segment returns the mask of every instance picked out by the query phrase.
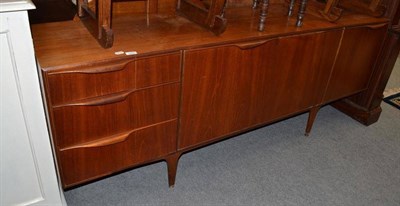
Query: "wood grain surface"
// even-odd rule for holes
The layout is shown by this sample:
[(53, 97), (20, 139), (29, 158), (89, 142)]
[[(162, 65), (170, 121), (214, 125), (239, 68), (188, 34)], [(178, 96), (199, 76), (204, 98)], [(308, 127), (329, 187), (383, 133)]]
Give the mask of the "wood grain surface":
[(342, 19), (335, 23), (329, 23), (319, 16), (318, 12), (310, 3), (304, 24), (301, 28), (295, 27), (296, 17), (286, 18), (287, 6), (280, 4), (272, 4), (266, 23), (266, 28), (264, 32), (257, 31), (258, 21), (258, 12), (246, 7), (227, 9), (226, 16), (229, 22), (227, 29), (221, 36), (217, 37), (212, 33), (181, 17), (168, 14), (155, 14), (150, 16), (150, 25), (146, 26), (146, 15), (124, 14), (113, 17), (114, 45), (109, 49), (103, 49), (90, 34), (80, 21), (71, 21), (32, 25), (32, 33), (37, 57), (41, 66), (45, 70), (55, 70), (67, 66), (79, 66), (91, 63), (127, 59), (133, 57), (124, 55), (115, 55), (117, 51), (137, 51), (139, 56), (143, 56), (191, 48), (196, 48), (213, 45), (221, 45), (227, 43), (245, 42), (280, 36), (286, 36), (316, 31), (320, 31), (357, 25), (387, 23), (385, 18), (375, 18), (364, 15), (352, 14), (344, 14)]
[(182, 98), (180, 119), (181, 119), (178, 148), (183, 149), (219, 138), (240, 131), (306, 110), (320, 103), (324, 91), (329, 77), (342, 31), (338, 30), (328, 32), (273, 39), (262, 44), (257, 43), (251, 47), (243, 47), (242, 44), (195, 50), (185, 52), (185, 57)]
[(220, 37), (183, 18), (167, 12), (150, 15), (150, 24), (146, 25), (146, 16), (138, 14), (121, 14), (113, 16), (114, 46), (104, 50), (91, 35), (80, 21), (72, 21), (32, 25), (32, 31), (36, 54), (42, 71), (52, 133), (64, 189), (84, 183), (135, 166), (160, 160), (167, 160), (170, 186), (174, 184), (179, 155), (190, 150), (248, 130), (304, 112), (312, 111), (306, 128), (309, 133), (319, 107), (333, 100), (351, 95), (368, 87), (381, 44), (385, 35), (388, 19), (370, 17), (362, 14), (344, 13), (342, 18), (335, 23), (326, 22), (319, 14), (318, 9), (309, 4), (303, 26), (295, 27), (296, 18), (286, 16), (287, 5), (273, 0), (266, 23), (265, 31), (257, 32), (259, 11), (246, 7), (227, 9), (228, 28)]

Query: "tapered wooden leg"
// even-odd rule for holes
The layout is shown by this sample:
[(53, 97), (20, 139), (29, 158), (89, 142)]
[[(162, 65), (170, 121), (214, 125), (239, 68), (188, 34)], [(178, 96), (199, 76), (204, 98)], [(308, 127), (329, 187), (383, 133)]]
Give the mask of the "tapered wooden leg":
[(268, 13), (269, 1), (270, 0), (262, 0), (260, 16), (259, 28), (257, 29), (260, 31), (264, 31), (265, 27), (266, 18)]
[(303, 25), (303, 21), (307, 5), (307, 0), (302, 0), (301, 3), (298, 14), (296, 25), (297, 27), (301, 27)]
[(295, 0), (290, 0), (288, 11), (288, 16), (292, 16), (293, 14), (295, 4)]
[(177, 152), (167, 157), (166, 159), (168, 170), (168, 177), (169, 187), (174, 187), (175, 182), (176, 174), (177, 169), (178, 161), (181, 155), (181, 153)]
[(314, 107), (310, 110), (307, 124), (305, 134), (305, 136), (309, 136), (310, 133), (315, 119), (320, 108), (320, 106), (316, 106), (318, 107)]

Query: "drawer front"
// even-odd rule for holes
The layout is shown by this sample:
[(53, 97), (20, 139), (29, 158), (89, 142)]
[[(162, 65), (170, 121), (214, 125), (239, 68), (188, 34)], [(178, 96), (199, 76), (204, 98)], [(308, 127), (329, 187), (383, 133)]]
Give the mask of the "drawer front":
[(180, 81), (180, 53), (174, 53), (174, 54), (145, 58), (117, 63), (104, 64), (97, 66), (90, 66), (83, 68), (76, 68), (68, 71), (48, 72), (47, 77), (49, 98), (53, 106), (55, 106), (83, 99), (116, 93), (128, 90), (139, 89), (162, 84)]
[(68, 187), (110, 174), (150, 160), (155, 160), (175, 151), (176, 151), (176, 139), (177, 121), (173, 120), (167, 122), (133, 132), (120, 141), (112, 142), (108, 145), (100, 144), (85, 145), (79, 147), (63, 150), (59, 152), (60, 166), (64, 187)]
[(57, 145), (59, 149), (65, 148), (124, 132), (136, 129), (169, 120), (177, 118), (178, 114), (178, 107), (179, 83), (172, 84), (126, 93), (116, 97), (113, 95), (98, 99), (91, 100), (86, 102), (80, 102), (79, 104), (65, 105), (61, 107), (53, 108), (53, 119), (55, 131), (55, 136), (57, 140)]

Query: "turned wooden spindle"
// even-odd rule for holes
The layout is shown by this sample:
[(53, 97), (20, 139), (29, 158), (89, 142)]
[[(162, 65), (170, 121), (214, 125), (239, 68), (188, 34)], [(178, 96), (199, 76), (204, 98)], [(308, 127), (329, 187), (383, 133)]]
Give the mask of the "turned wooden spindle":
[(265, 27), (266, 18), (268, 13), (269, 1), (270, 0), (262, 0), (260, 16), (260, 20), (258, 30), (260, 31), (264, 31)]
[(307, 5), (307, 0), (302, 0), (300, 6), (297, 18), (296, 26), (299, 27), (300, 27), (304, 24), (303, 23), (304, 18)]
[(293, 14), (295, 4), (295, 0), (290, 0), (288, 12), (288, 16), (292, 16)]
[(260, 0), (253, 0), (253, 3), (252, 7), (253, 9), (257, 8), (258, 2)]

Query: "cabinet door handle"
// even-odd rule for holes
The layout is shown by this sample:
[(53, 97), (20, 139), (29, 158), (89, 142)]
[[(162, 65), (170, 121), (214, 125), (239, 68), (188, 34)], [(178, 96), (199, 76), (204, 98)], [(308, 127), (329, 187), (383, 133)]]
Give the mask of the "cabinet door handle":
[(255, 48), (264, 44), (272, 40), (260, 40), (262, 41), (250, 42), (242, 43), (234, 44), (234, 46), (238, 47), (243, 50)]
[(93, 98), (84, 100), (80, 100), (75, 102), (71, 102), (66, 104), (58, 105), (53, 106), (53, 108), (57, 108), (71, 106), (98, 106), (120, 102), (124, 100), (132, 93), (137, 90), (129, 90), (131, 91), (127, 91), (109, 95), (106, 96)]
[(133, 131), (129, 131), (129, 132), (124, 133), (111, 136), (107, 137), (97, 140), (85, 143), (72, 146), (61, 149), (60, 150), (60, 151), (64, 151), (73, 149), (86, 148), (100, 147), (107, 146), (123, 142), (127, 140), (129, 136), (133, 133)]
[(370, 29), (379, 29), (384, 27), (388, 25), (387, 23), (382, 23), (384, 24), (370, 25), (365, 26)]

